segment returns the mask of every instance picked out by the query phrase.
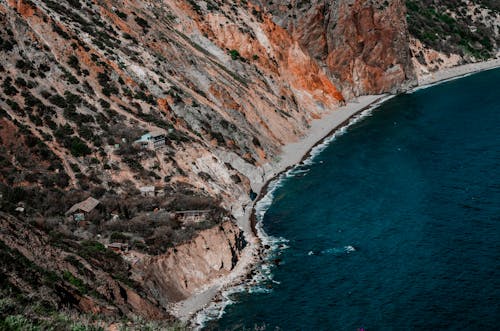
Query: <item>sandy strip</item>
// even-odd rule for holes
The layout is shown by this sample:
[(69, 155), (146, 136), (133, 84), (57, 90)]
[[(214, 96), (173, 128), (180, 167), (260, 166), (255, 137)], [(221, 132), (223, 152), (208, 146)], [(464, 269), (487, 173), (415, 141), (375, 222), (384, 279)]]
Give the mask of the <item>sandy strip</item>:
[(475, 73), (500, 67), (500, 58), (487, 61), (476, 63), (472, 63), (454, 67), (450, 68), (443, 69), (433, 73), (418, 78), (418, 85), (421, 86), (433, 84), (447, 80), (464, 76), (468, 74)]
[[(308, 133), (300, 141), (284, 146), (277, 162), (266, 166), (265, 177), (268, 181), (296, 164), (300, 163), (303, 158), (307, 156), (312, 148), (345, 124), (349, 119), (383, 99), (386, 95), (370, 95), (362, 96), (335, 110), (319, 119), (312, 122)], [(242, 282), (253, 266), (259, 259), (258, 253), (260, 246), (259, 241), (252, 232), (247, 230), (246, 233), (249, 243), (235, 269), (228, 275), (219, 279), (188, 299), (172, 306), (171, 313), (183, 321), (188, 321), (197, 313), (213, 301), (217, 300), (222, 290)], [(418, 83), (419, 87), (433, 84), (469, 74), (500, 67), (500, 59), (448, 68), (419, 78)], [(244, 229), (248, 229), (254, 206), (247, 208), (245, 215), (236, 220)], [(252, 183), (253, 190), (260, 196), (266, 183)]]

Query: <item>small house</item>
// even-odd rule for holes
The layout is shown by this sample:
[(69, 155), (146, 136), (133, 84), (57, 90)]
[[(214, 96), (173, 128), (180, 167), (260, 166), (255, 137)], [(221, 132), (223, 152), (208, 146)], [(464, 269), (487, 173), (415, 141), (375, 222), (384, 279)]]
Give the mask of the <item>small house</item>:
[(111, 243), (107, 245), (107, 248), (112, 250), (117, 253), (125, 252), (128, 251), (128, 244), (120, 243)]
[(139, 190), (142, 196), (147, 197), (154, 197), (156, 192), (155, 187), (153, 186), (142, 186), (144, 187), (140, 187)]
[(141, 136), (141, 138), (135, 141), (134, 144), (137, 145), (142, 148), (147, 149), (158, 149), (164, 147), (166, 144), (166, 134), (163, 132), (159, 131), (157, 132), (150, 132), (145, 134)]
[(99, 200), (92, 198), (94, 197), (89, 197), (89, 198), (72, 206), (65, 214), (68, 217), (72, 217), (74, 221), (78, 222), (83, 221), (85, 220), (86, 216), (94, 210), (95, 210), (98, 205), (100, 204)]
[(189, 210), (185, 211), (176, 211), (171, 213), (173, 218), (180, 221), (188, 223), (188, 222), (193, 223), (201, 222), (202, 221), (206, 219), (211, 210)]

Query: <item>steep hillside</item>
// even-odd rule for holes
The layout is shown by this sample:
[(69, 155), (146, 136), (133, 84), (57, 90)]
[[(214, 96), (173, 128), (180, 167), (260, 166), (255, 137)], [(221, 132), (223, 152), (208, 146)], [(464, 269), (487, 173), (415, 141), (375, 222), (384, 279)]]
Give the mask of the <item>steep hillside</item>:
[(433, 0), (419, 1), (409, 0), (405, 2), (408, 8), (408, 21), (409, 31), (412, 37), (411, 44), (411, 49), (414, 59), (415, 70), (419, 76), (442, 68), (498, 57), (500, 53), (500, 5), (499, 1), (477, 0), (454, 1), (448, 0)]
[[(0, 241), (2, 292), (7, 301), (0, 301), (0, 318), (4, 320), (24, 314), (33, 320), (44, 322), (35, 300), (42, 300), (51, 314), (65, 306), (70, 314), (99, 313), (110, 323), (123, 317), (169, 320), (168, 306), (191, 295), (212, 281), (233, 271), (253, 234), (245, 233), (234, 224), (255, 196), (250, 185), (267, 181), (264, 169), (277, 162), (282, 145), (300, 140), (314, 120), (331, 113), (359, 95), (401, 91), (416, 84), (416, 78), (440, 68), (497, 56), (499, 45), (500, 10), (496, 1), (315, 0), (311, 1), (181, 0), (0, 0), (0, 222)], [(34, 310), (21, 311), (22, 304)], [(29, 269), (33, 278), (22, 272)]]

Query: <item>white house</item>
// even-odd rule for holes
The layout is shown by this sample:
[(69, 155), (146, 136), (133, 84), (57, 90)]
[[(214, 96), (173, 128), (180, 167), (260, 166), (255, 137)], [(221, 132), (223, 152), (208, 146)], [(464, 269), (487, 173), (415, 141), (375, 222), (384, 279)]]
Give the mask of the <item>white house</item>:
[(134, 144), (138, 145), (142, 148), (151, 149), (158, 149), (163, 147), (166, 143), (166, 136), (165, 132), (158, 131), (156, 132), (150, 132), (145, 134), (141, 136), (141, 138), (135, 141)]

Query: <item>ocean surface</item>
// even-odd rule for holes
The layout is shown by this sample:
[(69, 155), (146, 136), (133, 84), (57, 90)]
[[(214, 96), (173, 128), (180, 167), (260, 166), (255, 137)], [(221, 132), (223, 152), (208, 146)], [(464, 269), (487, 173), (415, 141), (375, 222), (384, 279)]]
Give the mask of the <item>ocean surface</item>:
[(500, 70), (492, 70), (395, 97), (384, 104), (336, 138), (320, 153), (282, 178), (272, 193), (273, 199), (262, 220), (263, 230), (278, 243), (259, 272), (266, 276), (260, 285), (242, 293), (235, 293), (228, 296), (232, 301), (221, 318), (207, 323), (204, 328), (219, 330), (261, 329), (304, 330), (500, 330)]

